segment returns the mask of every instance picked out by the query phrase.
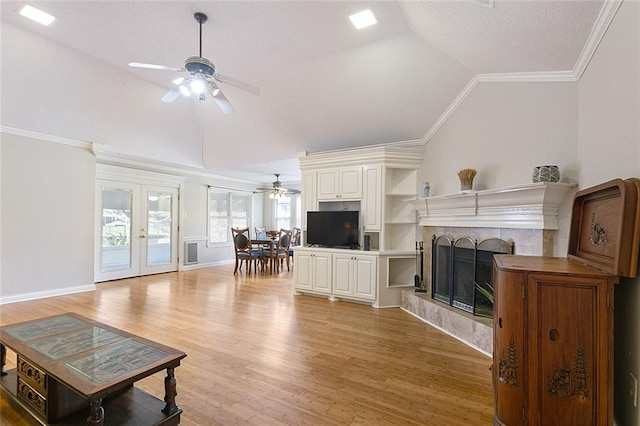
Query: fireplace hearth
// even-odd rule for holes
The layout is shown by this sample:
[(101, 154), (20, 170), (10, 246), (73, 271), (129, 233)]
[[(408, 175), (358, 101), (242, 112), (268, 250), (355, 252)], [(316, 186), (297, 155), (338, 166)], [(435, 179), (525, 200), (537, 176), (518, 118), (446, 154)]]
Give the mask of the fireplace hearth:
[(493, 312), (492, 290), (493, 286), (492, 279), (493, 254), (513, 254), (513, 244), (498, 238), (491, 238), (479, 242), (469, 237), (463, 237), (455, 239), (445, 235), (438, 236), (434, 235), (432, 241), (432, 283), (431, 294), (432, 298), (451, 306), (476, 315), (491, 317)]

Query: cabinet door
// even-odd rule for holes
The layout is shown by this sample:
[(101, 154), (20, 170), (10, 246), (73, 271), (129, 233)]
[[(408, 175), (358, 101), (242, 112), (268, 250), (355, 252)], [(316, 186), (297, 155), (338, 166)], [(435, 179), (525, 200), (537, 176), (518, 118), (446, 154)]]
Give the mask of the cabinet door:
[(529, 405), (532, 409), (527, 415), (533, 425), (606, 425), (612, 423), (612, 406), (609, 402), (609, 393), (612, 388), (612, 361), (609, 349), (612, 345), (613, 327), (612, 314), (607, 306), (607, 293), (612, 294), (612, 286), (604, 280), (565, 275), (529, 274), (527, 286), (529, 333), (530, 346), (528, 351)]
[(353, 256), (337, 254), (333, 256), (333, 294), (340, 295), (350, 296), (354, 295), (352, 284), (352, 262)]
[(302, 180), (302, 191), (301, 191), (303, 211), (302, 212), (302, 229), (306, 230), (307, 226), (306, 222), (307, 218), (306, 212), (318, 210), (317, 202), (316, 173), (315, 171), (303, 171), (301, 176)]
[(364, 190), (362, 202), (362, 215), (363, 225), (365, 230), (374, 230), (379, 231), (381, 227), (382, 195), (382, 176), (381, 166), (365, 166), (363, 170), (363, 180)]
[(313, 253), (314, 260), (313, 287), (313, 291), (324, 293), (331, 293), (332, 288), (331, 281), (332, 275), (331, 270), (332, 266), (331, 261), (332, 257), (331, 254), (323, 253)]
[(334, 199), (338, 198), (339, 192), (339, 175), (337, 169), (329, 169), (325, 170), (319, 170), (317, 173), (317, 199), (319, 200)]
[(294, 271), (295, 288), (303, 290), (312, 290), (312, 262), (313, 258), (310, 253), (297, 251), (294, 251), (294, 262), (295, 266)]
[(492, 372), (494, 384), (495, 402), (495, 418), (502, 424), (512, 426), (524, 424), (524, 398), (526, 390), (526, 378), (524, 330), (524, 275), (519, 272), (500, 271), (494, 265), (494, 312), (493, 316), (494, 328), (494, 348)]
[(355, 167), (353, 168), (343, 168), (339, 169), (339, 192), (340, 198), (355, 199), (362, 199), (362, 167)]
[(356, 256), (353, 261), (353, 284), (352, 284), (354, 295), (360, 298), (375, 299), (377, 284), (377, 261), (376, 257), (370, 256)]

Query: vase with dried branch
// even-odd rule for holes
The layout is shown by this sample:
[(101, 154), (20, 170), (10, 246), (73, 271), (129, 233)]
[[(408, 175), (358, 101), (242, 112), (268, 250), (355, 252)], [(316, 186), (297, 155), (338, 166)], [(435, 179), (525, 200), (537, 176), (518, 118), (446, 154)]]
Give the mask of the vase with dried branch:
[(463, 169), (458, 172), (458, 176), (460, 180), (461, 184), (461, 191), (468, 190), (472, 190), (473, 180), (477, 173), (476, 169)]

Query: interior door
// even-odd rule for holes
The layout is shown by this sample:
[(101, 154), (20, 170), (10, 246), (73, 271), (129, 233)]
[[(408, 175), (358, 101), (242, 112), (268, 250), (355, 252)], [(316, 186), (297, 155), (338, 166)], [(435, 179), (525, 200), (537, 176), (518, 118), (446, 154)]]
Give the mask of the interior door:
[(94, 277), (96, 282), (177, 270), (178, 250), (177, 214), (178, 210), (178, 189), (119, 182), (98, 180), (96, 191), (96, 210), (98, 219), (96, 229), (96, 260)]

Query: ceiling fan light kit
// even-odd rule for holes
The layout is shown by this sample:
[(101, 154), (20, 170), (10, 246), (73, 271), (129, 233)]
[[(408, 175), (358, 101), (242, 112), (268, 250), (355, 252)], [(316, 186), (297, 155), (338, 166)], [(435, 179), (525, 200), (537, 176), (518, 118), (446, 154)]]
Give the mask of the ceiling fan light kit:
[(256, 94), (260, 94), (260, 90), (256, 87), (238, 80), (218, 74), (215, 65), (209, 60), (202, 56), (202, 24), (206, 22), (208, 18), (206, 14), (198, 12), (193, 15), (200, 27), (199, 40), (199, 56), (192, 56), (187, 58), (184, 64), (184, 68), (178, 68), (161, 65), (133, 62), (128, 64), (132, 67), (166, 70), (181, 72), (186, 72), (190, 74), (187, 78), (180, 77), (172, 81), (176, 86), (167, 92), (161, 99), (164, 102), (172, 102), (176, 100), (180, 94), (187, 96), (193, 96), (203, 102), (206, 98), (207, 91), (224, 113), (229, 114), (236, 111), (215, 82), (225, 83)]

